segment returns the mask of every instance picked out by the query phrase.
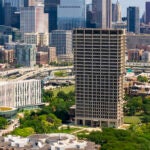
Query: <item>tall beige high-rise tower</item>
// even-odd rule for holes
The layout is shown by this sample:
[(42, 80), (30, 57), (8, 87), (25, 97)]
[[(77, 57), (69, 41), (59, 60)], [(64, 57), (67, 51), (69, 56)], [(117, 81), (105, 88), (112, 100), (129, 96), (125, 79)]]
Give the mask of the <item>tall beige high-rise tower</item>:
[(112, 21), (115, 22), (121, 22), (122, 20), (121, 7), (121, 6), (118, 0), (117, 1), (117, 3), (116, 4), (112, 4)]
[(76, 86), (75, 90), (76, 98), (76, 119), (75, 117), (76, 124), (80, 125), (104, 127), (118, 127), (123, 124), (123, 101), (124, 93), (123, 82), (125, 67), (125, 61), (126, 39), (125, 30), (101, 29), (75, 29), (73, 32), (73, 40), (74, 62), (74, 69), (76, 77)]
[(111, 28), (112, 20), (112, 1), (110, 0), (92, 0), (93, 10), (93, 19), (96, 26), (96, 28), (102, 28), (106, 29), (107, 28)]

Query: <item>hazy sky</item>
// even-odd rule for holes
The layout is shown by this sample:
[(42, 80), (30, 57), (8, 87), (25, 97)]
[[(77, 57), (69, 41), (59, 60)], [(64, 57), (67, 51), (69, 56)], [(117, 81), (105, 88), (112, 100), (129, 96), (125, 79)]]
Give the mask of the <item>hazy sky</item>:
[[(142, 15), (145, 9), (145, 3), (146, 1), (150, 1), (150, 0), (119, 0), (120, 3), (122, 8), (122, 15), (125, 16), (126, 16), (126, 11), (127, 7), (132, 6), (139, 6), (140, 8), (140, 14)], [(116, 3), (117, 0), (112, 0), (113, 3)], [(88, 0), (86, 1), (90, 2), (93, 0)]]

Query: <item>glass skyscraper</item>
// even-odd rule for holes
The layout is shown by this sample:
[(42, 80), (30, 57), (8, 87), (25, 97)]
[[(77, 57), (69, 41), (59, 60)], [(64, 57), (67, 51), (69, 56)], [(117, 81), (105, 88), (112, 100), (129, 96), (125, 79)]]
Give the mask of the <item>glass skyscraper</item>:
[(111, 28), (112, 20), (112, 0), (92, 0), (93, 6), (93, 18), (96, 28), (102, 28), (106, 29), (107, 28)]
[(24, 7), (24, 0), (6, 0), (3, 2), (8, 3), (12, 4), (11, 5), (11, 7), (16, 7), (19, 11), (20, 7)]
[(32, 7), (27, 7), (21, 8), (20, 17), (20, 31), (23, 33), (30, 33), (34, 32), (43, 33), (47, 33), (48, 31), (48, 14), (44, 13), (44, 7), (42, 6), (30, 6)]
[(44, 12), (47, 13), (48, 13), (49, 25), (49, 32), (51, 32), (53, 30), (57, 30), (57, 6), (60, 2), (60, 0), (44, 0), (44, 7), (45, 5)]
[(51, 45), (55, 47), (56, 47), (56, 52), (57, 56), (61, 55), (72, 54), (72, 31), (70, 30), (54, 30), (56, 31), (52, 31), (51, 34), (51, 39), (50, 37), (51, 41)]
[(2, 0), (0, 0), (0, 25), (3, 25), (4, 23), (4, 14), (3, 9), (4, 1)]
[(140, 26), (139, 11), (139, 7), (128, 7), (127, 10), (127, 28), (128, 32), (140, 33)]
[(81, 28), (86, 26), (86, 7), (85, 0), (61, 0), (59, 6), (58, 4), (57, 12), (58, 10), (58, 14), (57, 25), (59, 30), (72, 30), (73, 28), (77, 28), (81, 27)]
[(146, 23), (149, 24), (150, 22), (150, 1), (148, 2), (146, 2)]

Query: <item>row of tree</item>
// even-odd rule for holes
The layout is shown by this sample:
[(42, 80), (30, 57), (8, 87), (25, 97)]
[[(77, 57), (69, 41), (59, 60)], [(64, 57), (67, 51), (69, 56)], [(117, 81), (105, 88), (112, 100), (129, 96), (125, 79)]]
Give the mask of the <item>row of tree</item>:
[(51, 62), (50, 65), (55, 66), (70, 66), (74, 64), (71, 62), (60, 62), (62, 63), (55, 62)]
[(137, 78), (138, 81), (141, 82), (148, 82), (148, 78), (145, 76), (141, 76), (140, 74)]
[(69, 117), (69, 108), (73, 105), (75, 104), (75, 93), (72, 91), (71, 91), (68, 93), (66, 93), (63, 91), (58, 92), (56, 97), (54, 97), (54, 95), (52, 91), (44, 91), (43, 94), (44, 102), (49, 102), (49, 106), (44, 107), (41, 111), (41, 114), (46, 114), (51, 113), (55, 114), (58, 118), (62, 120), (63, 123), (66, 123), (69, 119), (70, 115)]
[(98, 131), (92, 132), (89, 134), (84, 134), (86, 133), (81, 134), (77, 134), (80, 139), (87, 139), (101, 145), (101, 150), (149, 150), (150, 148), (150, 124), (138, 126), (131, 126), (131, 128), (127, 130), (122, 130), (110, 128), (104, 128), (102, 132)]
[[(25, 137), (30, 135), (34, 133), (51, 133), (58, 132), (58, 128), (61, 124), (62, 122), (65, 123), (69, 120), (69, 109), (75, 102), (75, 96), (74, 92), (70, 92), (66, 94), (66, 93), (62, 91), (58, 92), (56, 97), (54, 97), (54, 95), (52, 91), (44, 91), (43, 89), (43, 97), (44, 101), (49, 103), (49, 105), (44, 107), (40, 110), (34, 111), (28, 111), (24, 114), (24, 118), (20, 119), (20, 127), (15, 129), (12, 134), (19, 135)], [(29, 130), (28, 132), (26, 131)]]
[(146, 123), (150, 122), (150, 97), (146, 96), (148, 97), (142, 97), (140, 96), (136, 97), (132, 97), (126, 96), (125, 99), (126, 101), (124, 107), (124, 111), (125, 115), (133, 116), (137, 114), (137, 113), (143, 116), (144, 116), (142, 120), (145, 124)]

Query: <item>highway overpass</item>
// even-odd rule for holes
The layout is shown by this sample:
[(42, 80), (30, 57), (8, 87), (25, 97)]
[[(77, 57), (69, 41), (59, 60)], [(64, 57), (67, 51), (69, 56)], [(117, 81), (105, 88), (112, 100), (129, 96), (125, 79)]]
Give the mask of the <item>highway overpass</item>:
[(31, 78), (41, 73), (45, 72), (49, 72), (59, 70), (68, 70), (68, 69), (72, 70), (73, 68), (73, 66), (58, 67), (54, 67), (51, 66), (44, 68), (38, 68), (35, 70), (29, 72), (13, 80), (16, 80), (14, 81), (29, 79), (27, 78)]

